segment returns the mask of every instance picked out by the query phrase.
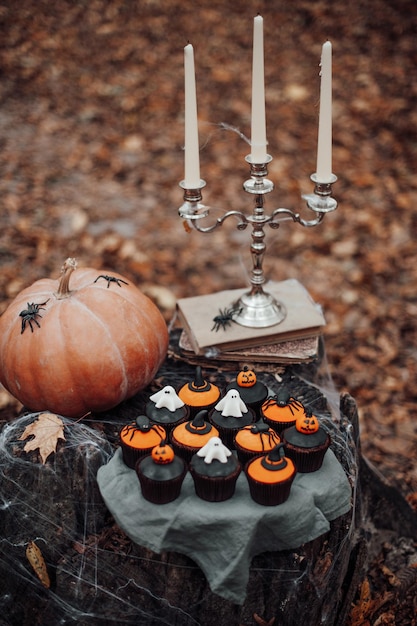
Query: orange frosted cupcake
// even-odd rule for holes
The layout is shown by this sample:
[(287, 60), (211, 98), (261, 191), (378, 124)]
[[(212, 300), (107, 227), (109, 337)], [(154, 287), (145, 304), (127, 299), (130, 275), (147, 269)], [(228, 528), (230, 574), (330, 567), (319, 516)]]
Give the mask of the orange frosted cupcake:
[(136, 418), (135, 422), (124, 426), (120, 431), (119, 436), (122, 453), (122, 457), (124, 462), (129, 468), (134, 469), (136, 463), (139, 458), (151, 453), (153, 447), (157, 445), (166, 438), (166, 432), (164, 428), (158, 425), (152, 425), (146, 416), (141, 415)]
[(160, 444), (154, 447), (150, 455), (138, 460), (135, 466), (135, 469), (141, 485), (142, 494), (145, 499), (155, 504), (164, 504), (173, 501), (179, 496), (184, 478), (187, 470), (184, 460), (174, 454), (173, 448), (165, 442), (161, 442)]
[(276, 395), (268, 398), (262, 405), (260, 412), (264, 420), (268, 424), (280, 435), (285, 428), (295, 425), (296, 420), (299, 415), (304, 415), (305, 411), (304, 407), (301, 402), (292, 397), (290, 391), (284, 386)]
[(277, 505), (281, 504), (287, 500), (290, 494), (291, 486), (296, 474), (296, 468), (292, 460), (284, 456), (284, 446), (281, 442), (270, 452), (266, 455), (253, 459), (246, 465), (245, 470), (252, 499), (259, 504), (269, 506)]
[(238, 431), (234, 440), (234, 446), (240, 461), (244, 464), (255, 457), (263, 455), (271, 451), (275, 446), (281, 442), (280, 436), (261, 419), (253, 424), (246, 426)]
[(208, 410), (213, 407), (220, 398), (220, 389), (215, 385), (204, 379), (202, 372), (201, 367), (197, 365), (195, 378), (192, 382), (184, 384), (178, 391), (179, 398), (188, 406), (192, 417), (196, 415), (196, 413), (203, 409), (207, 409)]
[(295, 463), (298, 471), (304, 473), (310, 473), (318, 470), (322, 465), (325, 454), (331, 443), (330, 436), (320, 425), (318, 418), (310, 412), (306, 412), (305, 414), (297, 418), (295, 426), (285, 430), (282, 435), (283, 441), (285, 445), (286, 453)]
[(208, 411), (205, 409), (197, 413), (193, 420), (178, 425), (171, 433), (171, 443), (175, 452), (181, 457), (188, 462), (190, 461), (192, 456), (208, 442), (210, 438), (214, 436), (219, 437), (219, 432), (215, 427), (207, 421)]

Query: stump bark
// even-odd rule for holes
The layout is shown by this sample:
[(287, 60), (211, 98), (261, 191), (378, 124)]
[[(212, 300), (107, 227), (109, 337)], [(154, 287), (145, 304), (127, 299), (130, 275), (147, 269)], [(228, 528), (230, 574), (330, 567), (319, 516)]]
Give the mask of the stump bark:
[[(76, 624), (80, 626), (108, 624), (202, 626), (250, 625), (274, 623), (283, 626), (298, 626), (302, 623), (319, 624), (343, 626), (346, 622), (353, 598), (366, 566), (369, 529), (383, 523), (411, 536), (416, 536), (416, 516), (398, 492), (384, 484), (361, 456), (357, 407), (353, 398), (346, 393), (340, 397), (340, 428), (349, 435), (347, 447), (338, 451), (338, 457), (350, 477), (354, 491), (353, 505), (349, 513), (333, 521), (328, 533), (294, 550), (261, 554), (252, 560), (246, 599), (243, 606), (234, 604), (211, 592), (203, 573), (191, 559), (178, 553), (157, 554), (132, 543), (107, 512), (92, 478), (100, 465), (108, 460), (117, 443), (117, 433), (120, 426), (137, 413), (148, 392), (144, 392), (111, 413), (94, 416), (84, 437), (78, 437), (75, 445), (60, 445), (50, 467), (40, 465), (35, 453), (26, 456), (14, 439), (6, 448), (11, 457), (2, 460), (0, 527), (1, 532), (0, 577), (3, 582), (0, 605), (8, 626), (32, 626), (36, 624)], [(44, 588), (25, 557), (25, 547), (30, 540), (35, 540), (41, 549), (51, 578), (51, 589)], [(159, 385), (175, 382), (176, 377), (190, 376), (188, 365), (168, 360), (154, 384)], [(96, 433), (98, 445), (92, 445), (90, 431)], [(393, 502), (396, 512), (389, 522)], [(307, 397), (314, 392), (309, 389), (303, 392)]]

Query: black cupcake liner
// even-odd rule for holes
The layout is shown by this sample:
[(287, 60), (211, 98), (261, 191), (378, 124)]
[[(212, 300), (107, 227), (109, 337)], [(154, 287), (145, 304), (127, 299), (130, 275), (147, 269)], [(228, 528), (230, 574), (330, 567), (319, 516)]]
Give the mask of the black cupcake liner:
[(184, 479), (187, 472), (187, 468), (184, 462), (183, 471), (176, 477), (165, 480), (157, 480), (149, 478), (142, 473), (140, 468), (141, 462), (145, 459), (141, 459), (136, 463), (135, 470), (140, 483), (143, 497), (148, 501), (154, 504), (165, 504), (173, 501), (179, 497)]
[(264, 414), (261, 409), (260, 414), (261, 418), (280, 436), (284, 430), (295, 425), (296, 419), (289, 421), (282, 421), (284, 422), (274, 420), (268, 417)]
[(122, 452), (122, 456), (123, 460), (127, 467), (131, 469), (135, 469), (135, 466), (138, 460), (140, 460), (151, 453), (154, 446), (148, 448), (140, 449), (136, 449), (126, 445), (124, 442), (120, 441), (120, 445)]
[(219, 502), (227, 500), (233, 497), (235, 490), (237, 479), (241, 472), (240, 462), (235, 471), (227, 477), (209, 477), (195, 472), (190, 465), (190, 473), (193, 479), (196, 495), (203, 500), (211, 502)]
[(248, 466), (250, 465), (250, 461), (245, 467), (245, 472), (247, 477), (251, 498), (257, 503), (264, 506), (274, 506), (282, 504), (289, 498), (292, 484), (296, 475), (296, 470), (292, 476), (284, 481), (270, 484), (261, 482), (251, 477), (247, 472)]
[(303, 449), (292, 445), (283, 438), (283, 442), (285, 447), (285, 455), (294, 462), (298, 472), (303, 473), (311, 473), (320, 469), (322, 465), (326, 452), (330, 445), (330, 439), (329, 435), (325, 442), (322, 446), (318, 446), (314, 448), (307, 448)]

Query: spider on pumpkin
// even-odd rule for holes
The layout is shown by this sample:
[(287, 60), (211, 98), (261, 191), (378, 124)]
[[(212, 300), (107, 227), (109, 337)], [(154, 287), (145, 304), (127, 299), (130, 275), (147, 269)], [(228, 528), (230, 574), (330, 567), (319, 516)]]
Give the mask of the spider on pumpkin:
[(105, 275), (99, 275), (94, 281), (95, 284), (101, 277), (107, 281), (107, 288), (109, 288), (111, 282), (112, 282), (116, 283), (120, 288), (122, 283), (127, 285), (128, 283), (122, 279), (111, 276)]
[(21, 335), (25, 329), (27, 324), (29, 325), (32, 333), (34, 329), (32, 323), (33, 321), (40, 329), (40, 324), (36, 318), (37, 317), (42, 317), (42, 315), (38, 312), (42, 309), (44, 309), (46, 304), (49, 300), (49, 299), (43, 303), (38, 304), (34, 303), (27, 303), (27, 309), (21, 311), (18, 315), (22, 318)]
[(231, 308), (219, 309), (219, 314), (214, 317), (213, 320), (214, 324), (210, 331), (218, 331), (221, 327), (225, 331), (229, 325), (230, 326), (232, 321), (236, 321), (232, 317), (241, 313), (242, 308), (230, 307)]

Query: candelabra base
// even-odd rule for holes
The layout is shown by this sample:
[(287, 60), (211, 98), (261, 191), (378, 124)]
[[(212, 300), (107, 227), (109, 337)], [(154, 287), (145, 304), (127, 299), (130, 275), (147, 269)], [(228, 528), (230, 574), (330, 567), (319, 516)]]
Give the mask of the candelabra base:
[(287, 312), (284, 304), (276, 300), (272, 295), (261, 290), (258, 291), (245, 293), (235, 303), (233, 307), (236, 312), (233, 317), (233, 320), (240, 325), (253, 328), (264, 328), (279, 324), (286, 318)]
[[(195, 354), (217, 353), (231, 350), (262, 346), (308, 337), (317, 337), (321, 332), (325, 322), (321, 307), (314, 302), (305, 287), (294, 278), (279, 282), (267, 282), (267, 293), (251, 293), (248, 288), (229, 290), (177, 300), (177, 308), (180, 324), (186, 332)], [(239, 312), (247, 321), (249, 313), (250, 324), (236, 323)], [(277, 323), (272, 314), (277, 314), (276, 304), (283, 317)], [(260, 316), (264, 318), (264, 326), (254, 325), (254, 319), (259, 320)], [(252, 312), (255, 307), (256, 313)]]

